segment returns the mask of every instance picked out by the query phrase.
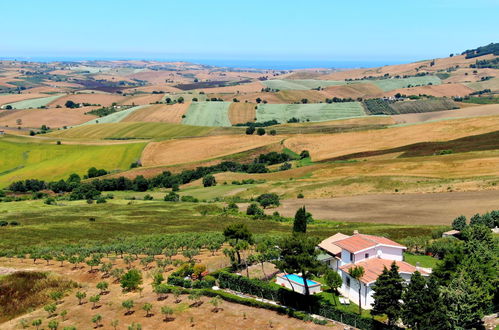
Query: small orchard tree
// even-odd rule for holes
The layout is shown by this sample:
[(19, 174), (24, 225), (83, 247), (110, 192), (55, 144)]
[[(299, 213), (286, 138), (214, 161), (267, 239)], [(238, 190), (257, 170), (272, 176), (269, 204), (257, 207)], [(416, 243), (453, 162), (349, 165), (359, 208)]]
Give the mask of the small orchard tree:
[(135, 269), (131, 269), (122, 276), (121, 279), (120, 284), (121, 282), (121, 287), (126, 291), (130, 291), (137, 290), (142, 283), (142, 276), (141, 272)]
[(180, 303), (181, 301), (180, 297), (181, 295), (181, 291), (177, 288), (173, 288), (172, 291), (172, 293), (175, 298), (175, 303)]
[(212, 312), (217, 313), (220, 309), (219, 307), (221, 300), (219, 297), (220, 296), (214, 296), (210, 301), (210, 303), (215, 307), (212, 310)]
[(100, 325), (101, 320), (102, 322), (102, 316), (99, 314), (97, 314), (92, 317), (92, 321), (95, 325), (95, 326), (97, 329)]
[(56, 304), (50, 304), (45, 306), (44, 305), (44, 310), (47, 312), (49, 317), (53, 315), (54, 315), (54, 314), (56, 310), (57, 309)]
[(51, 320), (48, 324), (48, 328), (52, 330), (56, 330), (58, 328), (59, 324), (59, 322), (55, 320)]
[(66, 315), (67, 317), (68, 312), (67, 310), (63, 310), (62, 312), (61, 310), (60, 316), (61, 316), (63, 321), (65, 321)]
[(84, 300), (87, 296), (85, 292), (77, 291), (75, 295), (78, 300), (78, 304), (81, 305), (82, 305), (83, 298)]
[(36, 327), (37, 330), (39, 330), (40, 325), (41, 327), (42, 321), (41, 319), (36, 319), (32, 321), (32, 326)]
[(109, 284), (105, 281), (102, 281), (100, 282), (96, 285), (97, 289), (101, 290), (100, 291), (100, 293), (98, 294), (103, 295), (105, 293), (108, 288)]
[(117, 330), (117, 326), (119, 325), (119, 320), (113, 320), (114, 321), (111, 321), (110, 325), (115, 329), (113, 330)]
[(167, 322), (172, 319), (171, 318), (170, 316), (173, 315), (173, 309), (170, 307), (166, 306), (162, 306), (161, 308), (161, 312), (164, 316), (164, 321)]
[(53, 291), (55, 292), (51, 292), (50, 295), (51, 299), (54, 300), (55, 303), (58, 304), (60, 300), (63, 296), (63, 292), (59, 291)]
[(93, 305), (92, 304), (92, 309), (95, 309), (96, 308), (96, 304), (100, 301), (100, 295), (96, 294), (98, 295), (91, 296), (89, 299), (90, 303), (91, 301)]
[(149, 317), (150, 315), (150, 311), (152, 310), (153, 306), (151, 303), (145, 303), (142, 307), (142, 308), (146, 313), (146, 315), (144, 316)]
[(126, 300), (122, 302), (122, 307), (126, 308), (127, 310), (126, 314), (131, 314), (131, 311), (134, 306), (134, 301), (130, 299), (128, 300)]

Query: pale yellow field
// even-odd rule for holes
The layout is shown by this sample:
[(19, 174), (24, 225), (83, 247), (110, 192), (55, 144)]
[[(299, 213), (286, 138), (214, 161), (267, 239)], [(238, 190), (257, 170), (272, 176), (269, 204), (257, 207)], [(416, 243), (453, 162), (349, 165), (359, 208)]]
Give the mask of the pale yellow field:
[(145, 107), (134, 112), (123, 120), (123, 122), (154, 122), (177, 123), (181, 123), (182, 117), (186, 112), (190, 104), (190, 102), (180, 104), (180, 103), (169, 105), (164, 104), (152, 105)]
[(381, 130), (373, 130), (357, 132), (352, 132), (329, 135), (320, 134), (300, 135), (296, 135), (286, 140), (284, 145), (294, 151), (309, 150), (314, 161), (324, 160), (344, 155), (373, 150), (387, 149), (419, 142), (432, 141), (443, 141), (460, 138), (465, 136), (481, 134), (496, 131), (499, 126), (499, 116), (491, 116), (489, 117), (480, 117), (428, 123), (401, 127), (394, 127)]
[(87, 112), (98, 107), (83, 107), (85, 108), (74, 109), (60, 108), (38, 109), (16, 110), (11, 110), (7, 111), (0, 116), (0, 126), (7, 126), (12, 127), (17, 126), (17, 120), (21, 119), (21, 127), (39, 128), (43, 125), (53, 128), (57, 128), (65, 126), (71, 126), (81, 124), (97, 117), (96, 116), (90, 115), (85, 115), (85, 112)]
[(154, 166), (179, 164), (192, 162), (224, 156), (253, 149), (277, 142), (284, 138), (279, 136), (233, 135), (226, 136), (214, 136), (199, 138), (193, 138), (149, 143), (144, 150), (141, 158), (143, 166)]

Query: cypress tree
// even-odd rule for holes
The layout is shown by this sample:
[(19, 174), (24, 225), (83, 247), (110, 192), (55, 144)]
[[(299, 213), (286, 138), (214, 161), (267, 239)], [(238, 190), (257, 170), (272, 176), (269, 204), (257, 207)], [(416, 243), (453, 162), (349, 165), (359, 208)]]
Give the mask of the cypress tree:
[(295, 215), (293, 227), (293, 232), (298, 233), (306, 233), (307, 225), (307, 213), (304, 205), (303, 207), (299, 208), (296, 213)]
[(401, 315), (401, 307), (400, 299), (402, 298), (403, 284), (403, 280), (398, 272), (398, 267), (394, 261), (389, 270), (385, 267), (382, 273), (376, 281), (373, 287), (374, 292), (373, 295), (374, 303), (371, 312), (372, 315), (381, 315), (386, 314), (389, 321), (389, 325), (394, 325)]

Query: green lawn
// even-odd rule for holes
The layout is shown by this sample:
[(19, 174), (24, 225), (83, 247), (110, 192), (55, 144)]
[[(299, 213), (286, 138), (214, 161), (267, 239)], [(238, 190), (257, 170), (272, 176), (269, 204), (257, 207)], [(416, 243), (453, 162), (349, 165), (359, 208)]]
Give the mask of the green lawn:
[(84, 174), (91, 167), (103, 168), (109, 171), (129, 169), (131, 163), (139, 159), (145, 143), (138, 143), (107, 145), (86, 145), (64, 144), (60, 145), (44, 143), (36, 143), (34, 139), (27, 138), (10, 140), (3, 137), (0, 141), (0, 187), (5, 187), (13, 181), (33, 178), (47, 180), (57, 180), (68, 177), (72, 173)]
[(436, 267), (439, 261), (439, 260), (430, 256), (422, 255), (416, 255), (408, 253), (404, 253), (404, 260), (408, 263), (415, 266), (418, 262), (421, 267), (428, 268), (432, 268)]
[[(31, 245), (49, 245), (80, 242), (87, 240), (106, 242), (117, 237), (127, 237), (139, 235), (196, 232), (221, 232), (228, 224), (243, 220), (254, 234), (287, 234), (291, 232), (292, 222), (277, 222), (269, 220), (255, 220), (244, 215), (222, 215), (222, 204), (176, 203), (160, 201), (122, 200), (117, 197), (105, 204), (88, 204), (84, 201), (59, 201), (57, 205), (45, 205), (42, 200), (0, 203), (0, 220), (21, 222), (21, 226), (12, 226), (0, 227), (0, 249)], [(308, 227), (308, 233), (323, 239), (338, 232), (350, 234), (356, 229), (367, 234), (376, 234), (383, 233), (394, 239), (399, 239), (417, 234), (428, 235), (434, 227), (409, 226), (325, 221), (316, 221)], [(202, 209), (209, 210), (208, 214), (202, 215)], [(96, 222), (89, 221), (89, 217), (96, 217)], [(165, 195), (161, 192), (160, 197)]]

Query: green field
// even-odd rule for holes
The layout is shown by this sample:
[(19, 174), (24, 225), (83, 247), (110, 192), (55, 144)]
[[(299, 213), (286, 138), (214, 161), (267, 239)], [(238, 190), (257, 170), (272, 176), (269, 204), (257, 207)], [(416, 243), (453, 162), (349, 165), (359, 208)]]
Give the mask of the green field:
[(228, 116), (228, 112), (231, 102), (216, 102), (194, 102), (190, 105), (184, 118), (182, 122), (184, 124), (198, 126), (216, 126), (227, 127), (232, 126)]
[(332, 120), (343, 118), (363, 116), (366, 115), (360, 102), (346, 102), (342, 103), (333, 103), (329, 104), (325, 103), (309, 104), (265, 104), (259, 105), (256, 114), (258, 123), (275, 119), (281, 123), (285, 123), (290, 119), (294, 117), (300, 119), (301, 122), (308, 120), (312, 122), (316, 122)]
[(49, 136), (68, 138), (103, 139), (127, 139), (125, 138), (148, 139), (159, 138), (164, 139), (185, 137), (200, 136), (204, 135), (210, 132), (214, 128), (206, 127), (194, 126), (154, 122), (121, 122), (119, 123), (112, 123), (88, 125), (75, 127), (65, 130), (59, 130), (48, 134)]
[(13, 109), (21, 109), (38, 108), (46, 105), (63, 96), (65, 95), (63, 94), (56, 94), (58, 95), (47, 96), (49, 97), (38, 98), (25, 100), (8, 104), (5, 105), (11, 105)]
[(375, 80), (364, 80), (360, 82), (364, 82), (371, 83), (377, 86), (381, 89), (386, 92), (402, 88), (407, 88), (411, 86), (425, 86), (431, 83), (433, 85), (441, 85), (441, 79), (436, 76), (428, 76), (415, 77), (403, 78), (398, 78)]
[(489, 89), (494, 92), (498, 92), (499, 90), (499, 76), (495, 78), (483, 81), (474, 82), (470, 83), (463, 83), (467, 86), (475, 90), (479, 91), (487, 89)]
[(68, 177), (72, 173), (85, 174), (89, 167), (103, 168), (110, 171), (128, 169), (131, 163), (138, 160), (145, 145), (144, 143), (105, 145), (100, 146), (92, 145), (60, 145), (44, 143), (36, 143), (35, 139), (23, 138), (17, 138), (9, 139), (4, 137), (0, 141), (0, 187), (4, 187), (17, 180), (32, 178), (47, 180), (57, 180)]
[(262, 82), (265, 86), (273, 89), (284, 90), (309, 90), (314, 88), (331, 86), (342, 85), (346, 84), (346, 81), (318, 80), (313, 79), (295, 80), (284, 80), (276, 79), (274, 80), (267, 80)]
[[(81, 243), (88, 240), (106, 242), (118, 237), (131, 237), (139, 235), (221, 231), (230, 223), (243, 220), (253, 233), (287, 234), (291, 232), (292, 222), (277, 222), (269, 220), (254, 220), (242, 215), (222, 215), (222, 204), (177, 203), (158, 201), (140, 201), (112, 200), (105, 204), (88, 204), (84, 201), (60, 201), (58, 205), (45, 205), (42, 200), (17, 202), (0, 203), (0, 216), (2, 220), (20, 222), (20, 226), (12, 226), (0, 227), (0, 249), (24, 246), (48, 245), (72, 243)], [(309, 225), (307, 232), (322, 239), (339, 231), (349, 235), (356, 229), (367, 234), (383, 234), (395, 239), (400, 239), (416, 234), (429, 235), (434, 226), (395, 225), (322, 221), (317, 220)], [(200, 213), (203, 209), (210, 210), (205, 216)], [(93, 217), (97, 220), (92, 222), (87, 219)]]
[(124, 110), (113, 113), (109, 115), (92, 120), (77, 126), (81, 126), (93, 124), (112, 123), (116, 123), (120, 122), (135, 111), (147, 106), (148, 105), (141, 105), (143, 106), (138, 106), (134, 107)]

